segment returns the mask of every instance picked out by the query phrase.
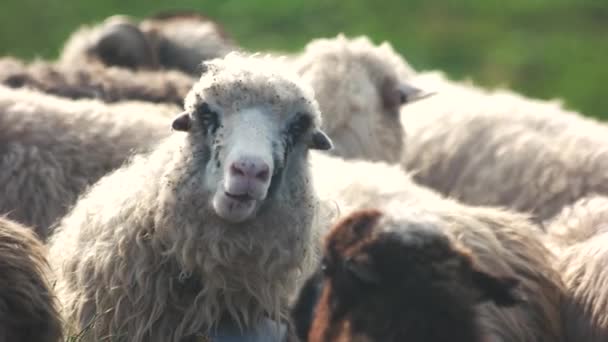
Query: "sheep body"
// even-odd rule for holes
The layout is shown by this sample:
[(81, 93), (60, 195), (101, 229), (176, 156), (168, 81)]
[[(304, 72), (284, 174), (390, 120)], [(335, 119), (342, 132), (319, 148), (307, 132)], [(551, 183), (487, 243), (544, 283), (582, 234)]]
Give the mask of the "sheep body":
[[(206, 334), (222, 319), (232, 320), (245, 327), (253, 327), (266, 316), (276, 320), (285, 318), (288, 297), (293, 290), (299, 274), (311, 268), (314, 257), (312, 247), (312, 229), (317, 203), (309, 181), (306, 144), (312, 148), (327, 147), (318, 128), (321, 120), (311, 92), (288, 73), (280, 71), (272, 60), (231, 54), (224, 59), (206, 62), (206, 71), (186, 99), (186, 112), (174, 120), (173, 128), (178, 131), (159, 144), (152, 152), (134, 157), (131, 162), (96, 183), (61, 222), (51, 241), (51, 259), (58, 276), (58, 294), (63, 303), (67, 321), (76, 323), (69, 331), (81, 329), (94, 320), (94, 326), (88, 338), (94, 339), (110, 335), (121, 341), (191, 341), (198, 333)], [(239, 202), (223, 211), (221, 201), (229, 201), (228, 190), (233, 188), (231, 178), (240, 177), (246, 173), (229, 162), (237, 145), (253, 154), (271, 148), (270, 168), (255, 177), (261, 182), (270, 181), (266, 196), (246, 218), (234, 216), (229, 210), (241, 210)], [(288, 122), (288, 129), (274, 126)]]
[(563, 207), (593, 192), (607, 193), (608, 145), (605, 138), (608, 128), (594, 120), (583, 118), (580, 114), (565, 110), (558, 101), (541, 101), (529, 99), (505, 90), (490, 92), (469, 85), (452, 83), (439, 73), (423, 73), (411, 79), (414, 85), (430, 90), (437, 90), (437, 96), (402, 108), (401, 118), (407, 134), (408, 148), (404, 154), (402, 164), (408, 170), (412, 172), (415, 180), (444, 194), (469, 204), (500, 206), (532, 214), (533, 219), (539, 222), (552, 217)]
[(0, 279), (0, 341), (27, 342), (31, 341), (44, 342), (60, 342), (62, 338), (61, 321), (54, 295), (48, 278), (50, 271), (46, 256), (46, 248), (31, 230), (19, 224), (4, 217), (0, 217)]
[[(485, 305), (480, 308), (481, 326), (486, 335), (506, 341), (561, 341), (559, 306), (563, 288), (559, 276), (551, 267), (552, 255), (543, 245), (540, 239), (540, 229), (531, 223), (526, 215), (488, 207), (472, 207), (444, 198), (432, 191), (417, 185), (398, 166), (360, 161), (348, 161), (316, 153), (311, 159), (314, 180), (320, 199), (335, 202), (340, 212), (338, 216), (360, 208), (378, 208), (396, 218), (433, 225), (466, 247), (470, 249), (481, 269), (517, 279), (520, 283), (519, 294), (528, 302), (508, 310), (502, 310), (494, 305)], [(330, 213), (336, 209), (329, 206)], [(377, 181), (370, 180), (371, 174)]]
[(64, 215), (83, 190), (106, 173), (119, 166), (135, 151), (144, 150), (169, 133), (169, 120), (162, 117), (177, 110), (172, 106), (163, 106), (134, 102), (108, 105), (92, 100), (72, 101), (26, 89), (16, 90), (0, 86), (0, 180), (3, 195), (0, 199), (0, 212), (5, 213), (11, 219), (35, 228), (41, 238), (45, 238), (53, 221)]
[(564, 281), (567, 295), (562, 305), (562, 318), (566, 341), (582, 341), (598, 342), (608, 340), (608, 317), (605, 312), (608, 305), (608, 299), (605, 294), (608, 286), (608, 272), (605, 267), (608, 262), (608, 198), (603, 196), (591, 196), (582, 199), (570, 206), (565, 208), (548, 223), (548, 242), (553, 248), (557, 256), (555, 267)]
[(47, 93), (72, 99), (87, 98), (95, 98), (105, 102), (115, 102), (129, 100), (137, 100), (160, 103), (172, 103), (182, 106), (183, 99), (195, 81), (188, 75), (175, 71), (135, 71), (124, 68), (103, 65), (99, 63), (76, 63), (68, 66), (55, 64), (40, 60), (27, 64), (12, 58), (2, 58), (0, 62), (0, 83), (13, 88), (27, 87)]

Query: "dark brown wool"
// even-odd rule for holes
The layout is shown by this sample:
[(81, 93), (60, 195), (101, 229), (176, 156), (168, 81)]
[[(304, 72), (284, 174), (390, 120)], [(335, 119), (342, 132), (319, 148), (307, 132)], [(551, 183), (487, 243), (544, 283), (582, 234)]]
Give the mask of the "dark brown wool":
[(7, 342), (58, 342), (62, 339), (61, 323), (54, 296), (47, 278), (49, 272), (44, 245), (36, 238), (33, 231), (3, 217), (0, 217), (0, 341)]

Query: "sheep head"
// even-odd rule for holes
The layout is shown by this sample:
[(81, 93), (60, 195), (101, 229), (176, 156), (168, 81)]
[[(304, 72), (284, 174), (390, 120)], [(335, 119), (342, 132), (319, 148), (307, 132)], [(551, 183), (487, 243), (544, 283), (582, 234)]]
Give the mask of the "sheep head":
[[(308, 148), (326, 150), (332, 147), (331, 141), (320, 128), (320, 114), (311, 92), (301, 86), (296, 76), (290, 77), (278, 70), (269, 58), (243, 57), (235, 53), (221, 60), (217, 59), (204, 64), (205, 71), (186, 99), (186, 110), (175, 118), (172, 124), (173, 130), (187, 132), (189, 136), (189, 149), (206, 165), (204, 169), (205, 188), (212, 196), (212, 208), (218, 216), (228, 221), (239, 223), (255, 217), (257, 212), (273, 201), (285, 200), (295, 192), (302, 191), (302, 182), (308, 182), (307, 152)], [(290, 178), (284, 183), (284, 177)]]
[(145, 68), (159, 68), (158, 59), (150, 40), (129, 17), (118, 15), (107, 18), (99, 27), (89, 48), (88, 54), (99, 59), (104, 65), (113, 65), (132, 69)]
[[(310, 332), (307, 326), (297, 328), (300, 335), (312, 341), (479, 341), (481, 335), (476, 326), (474, 306), (478, 303), (490, 300), (499, 306), (511, 306), (520, 301), (513, 291), (518, 281), (513, 278), (495, 276), (478, 268), (469, 252), (435, 228), (427, 225), (393, 219), (376, 210), (358, 211), (339, 222), (327, 236), (321, 275), (315, 275), (320, 280), (307, 282), (302, 293), (306, 293), (308, 303), (298, 302), (296, 306), (300, 318), (304, 317), (303, 324), (309, 324), (304, 313), (306, 307), (313, 315)], [(311, 295), (315, 290), (317, 285), (317, 296)]]
[(302, 78), (314, 88), (321, 110), (325, 114), (324, 127), (337, 146), (333, 153), (345, 158), (362, 158), (374, 161), (397, 162), (402, 154), (404, 138), (399, 112), (401, 106), (427, 96), (427, 94), (409, 84), (408, 79), (415, 73), (392, 48), (387, 42), (377, 47), (366, 37), (350, 39), (341, 35), (332, 39), (318, 39), (308, 44), (305, 50), (295, 63)]

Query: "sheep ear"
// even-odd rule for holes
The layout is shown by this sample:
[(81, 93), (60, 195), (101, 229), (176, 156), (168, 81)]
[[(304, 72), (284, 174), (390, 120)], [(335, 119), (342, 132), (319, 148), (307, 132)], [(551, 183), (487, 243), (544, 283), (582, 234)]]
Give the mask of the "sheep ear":
[(399, 100), (400, 104), (409, 104), (432, 96), (436, 94), (435, 92), (428, 92), (415, 87), (410, 84), (402, 83), (399, 87), (398, 91), (399, 93)]
[(191, 126), (191, 120), (190, 116), (188, 112), (183, 112), (176, 116), (173, 121), (171, 126), (173, 130), (186, 132), (190, 130)]
[(383, 103), (385, 108), (398, 108), (403, 105), (410, 104), (434, 95), (435, 93), (422, 90), (407, 83), (396, 84), (393, 80), (387, 79), (383, 84), (381, 88), (381, 94)]
[(508, 277), (498, 277), (479, 270), (473, 270), (472, 277), (473, 282), (478, 291), (478, 302), (492, 301), (499, 306), (512, 306), (524, 302), (525, 300), (519, 297), (515, 292), (519, 282), (516, 278)]
[(311, 141), (309, 145), (310, 149), (323, 150), (329, 150), (333, 149), (333, 144), (331, 140), (327, 135), (326, 133), (319, 129), (315, 129), (315, 130), (312, 134)]

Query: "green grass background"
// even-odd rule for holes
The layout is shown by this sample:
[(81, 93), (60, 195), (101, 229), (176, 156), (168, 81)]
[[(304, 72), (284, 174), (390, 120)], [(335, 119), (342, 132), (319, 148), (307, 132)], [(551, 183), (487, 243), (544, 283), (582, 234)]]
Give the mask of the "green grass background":
[(377, 42), (388, 40), (417, 69), (443, 69), (455, 80), (469, 77), (482, 86), (507, 86), (530, 96), (542, 98), (563, 98), (568, 107), (592, 116), (608, 119), (608, 65), (608, 0), (293, 0), (175, 0), (171, 1), (113, 0), (1, 0), (0, 5), (0, 55), (10, 54), (29, 59), (35, 57), (52, 58), (57, 55), (63, 41), (80, 24), (93, 22), (118, 13), (140, 17), (165, 9), (198, 9), (219, 20), (243, 47), (254, 50), (277, 49), (295, 51), (315, 37), (336, 35), (339, 31), (351, 35), (367, 34)]

